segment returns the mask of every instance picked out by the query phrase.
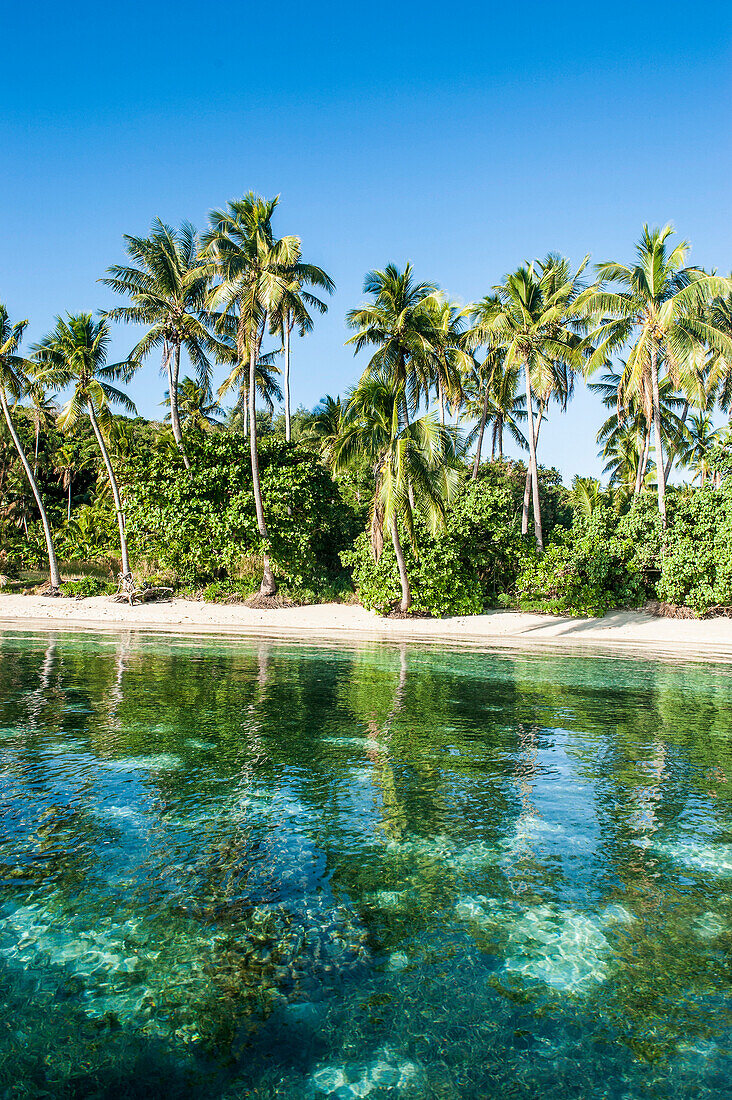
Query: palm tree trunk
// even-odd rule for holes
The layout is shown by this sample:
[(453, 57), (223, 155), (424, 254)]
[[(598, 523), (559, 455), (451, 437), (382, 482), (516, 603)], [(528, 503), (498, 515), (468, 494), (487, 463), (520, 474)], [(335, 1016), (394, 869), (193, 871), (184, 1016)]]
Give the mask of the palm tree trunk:
[(91, 424), (99, 446), (107, 472), (115, 506), (119, 531), (123, 581), (131, 578), (131, 573), (125, 529), (125, 521), (122, 509), (119, 489), (108, 452), (94, 412), (92, 401), (86, 401)]
[(285, 362), (284, 394), (285, 400), (285, 437), (288, 444), (291, 440), (291, 417), (290, 394), (290, 325), (289, 316), (286, 316), (283, 331), (284, 340)]
[(498, 435), (499, 462), (503, 462), (503, 431), (504, 423), (502, 414), (499, 414), (497, 421)]
[(663, 460), (660, 408), (660, 400), (657, 355), (657, 350), (654, 344), (651, 355), (651, 367), (653, 414), (654, 444), (656, 455), (659, 512), (661, 516), (662, 526), (666, 528), (665, 479)]
[(14, 425), (4, 390), (0, 386), (0, 402), (10, 433), (19, 456), (38, 507), (43, 528), (49, 561), (50, 588), (55, 591), (59, 589), (61, 581), (49, 522), (36, 481)]
[(269, 557), (266, 551), (268, 535), (264, 517), (261, 489), (257, 440), (256, 405), (256, 366), (258, 355), (260, 338), (250, 340), (248, 401), (250, 452), (254, 500), (258, 530), (265, 548), (263, 555), (263, 575), (259, 594), (263, 596), (274, 596), (277, 592), (277, 585), (273, 574)]
[(400, 606), (401, 612), (407, 612), (411, 606), (412, 600), (411, 591), (403, 551), (400, 540), (397, 527), (396, 520), (393, 518), (390, 526), (392, 540), (399, 571), (402, 595)]
[(476, 453), (471, 476), (472, 481), (477, 479), (480, 462), (484, 433), (488, 415), (489, 397), (489, 388), (486, 386), (476, 449)]
[(634, 490), (634, 497), (640, 494), (643, 484), (649, 455), (651, 426), (649, 424), (644, 434), (644, 442), (643, 449), (639, 457), (638, 465)]
[(438, 373), (438, 396), (440, 415), (440, 423), (443, 428), (445, 425), (445, 406), (443, 385), (441, 376)]
[[(666, 483), (669, 477), (675, 456), (673, 451), (670, 447), (664, 472), (664, 479)], [(690, 407), (688, 399), (684, 401), (682, 413), (680, 417), (680, 422), (682, 427), (684, 426)]]
[(70, 521), (71, 511), (71, 501), (72, 479), (70, 475), (67, 488), (68, 489), (67, 506), (67, 522)]
[[(528, 534), (528, 521), (529, 503), (531, 496), (532, 484), (532, 480), (531, 464), (529, 464), (526, 475), (523, 501), (522, 504), (522, 535)], [(541, 425), (543, 421), (543, 412), (545, 405), (544, 399), (540, 403), (535, 438), (535, 450), (538, 445), (539, 434)], [(501, 459), (502, 457), (502, 439), (503, 425), (501, 422)]]
[(539, 551), (543, 552), (543, 537), (541, 521), (538, 480), (538, 469), (536, 457), (536, 444), (538, 440), (534, 433), (531, 380), (527, 362), (524, 367), (526, 390), (528, 423), (529, 431), (530, 461), (531, 482), (535, 537)]
[(178, 400), (178, 386), (179, 382), (181, 346), (177, 343), (174, 350), (168, 349), (168, 366), (171, 419), (171, 425), (175, 441), (181, 453), (186, 470), (190, 468), (190, 463), (184, 448), (180, 423)]
[(35, 421), (35, 435), (34, 458), (34, 464), (33, 468), (34, 476), (37, 472), (40, 426), (40, 419), (37, 417)]

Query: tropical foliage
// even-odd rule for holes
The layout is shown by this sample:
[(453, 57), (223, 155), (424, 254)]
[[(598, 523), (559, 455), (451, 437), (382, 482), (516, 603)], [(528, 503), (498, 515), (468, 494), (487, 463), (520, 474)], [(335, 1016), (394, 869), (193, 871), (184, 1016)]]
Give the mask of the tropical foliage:
[[(688, 244), (674, 241), (672, 228), (644, 228), (632, 263), (572, 264), (558, 253), (519, 265), (475, 303), (460, 304), (406, 263), (368, 272), (363, 303), (347, 312), (348, 345), (360, 360), (361, 375), (343, 396), (326, 395), (314, 409), (291, 408), (292, 335), (309, 333), (335, 285), (323, 268), (304, 261), (300, 237), (277, 234), (278, 201), (249, 193), (210, 214), (206, 232), (154, 220), (147, 236), (123, 238), (129, 262), (110, 267), (101, 281), (127, 300), (95, 319), (90, 312), (58, 317), (50, 333), (24, 352), (25, 321), (14, 323), (0, 306), (0, 573), (7, 577), (48, 565), (52, 593), (76, 563), (85, 575), (67, 590), (81, 596), (137, 575), (218, 599), (250, 596), (266, 607), (284, 598), (318, 599), (355, 593), (364, 605), (384, 612), (446, 614), (505, 607), (592, 614), (657, 598), (702, 613), (732, 607), (732, 432), (722, 426), (732, 407), (732, 283), (688, 264)], [(577, 376), (584, 375), (607, 409), (597, 434), (605, 480), (577, 476), (569, 489), (539, 461), (541, 427), (571, 402)], [(138, 418), (125, 385), (154, 351), (161, 354), (163, 420)], [(127, 358), (108, 363), (113, 323), (135, 332)]]

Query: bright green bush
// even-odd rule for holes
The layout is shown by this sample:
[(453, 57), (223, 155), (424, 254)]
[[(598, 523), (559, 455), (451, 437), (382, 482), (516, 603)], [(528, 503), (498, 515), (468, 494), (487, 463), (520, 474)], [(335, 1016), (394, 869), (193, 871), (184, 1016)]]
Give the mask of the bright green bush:
[(616, 515), (605, 507), (598, 507), (588, 519), (576, 518), (570, 530), (557, 529), (544, 554), (527, 561), (518, 578), (516, 585), (517, 602), (520, 609), (579, 615), (601, 615), (613, 608), (639, 605), (646, 596), (646, 588), (642, 571), (634, 557), (633, 548), (628, 540), (616, 536)]
[(63, 595), (69, 597), (90, 597), (108, 594), (113, 594), (118, 590), (115, 582), (92, 576), (87, 576), (82, 578), (62, 583), (62, 589)]
[(679, 494), (672, 523), (667, 532), (661, 564), (661, 574), (657, 590), (660, 598), (671, 603), (689, 607), (700, 615), (714, 608), (726, 608), (732, 606), (732, 483), (727, 477), (719, 488), (714, 488), (711, 482), (701, 488)]
[[(484, 477), (475, 482), (467, 481), (450, 509), (445, 530), (433, 537), (419, 522), (416, 526), (418, 552), (417, 556), (404, 538), (405, 556), (413, 597), (413, 611), (436, 615), (480, 613), (484, 608), (495, 604), (501, 591), (513, 583), (520, 567), (530, 552), (528, 542), (522, 538), (510, 488), (492, 478)], [(364, 534), (357, 539), (353, 550), (341, 554), (341, 559), (351, 570), (359, 601), (369, 609), (387, 611), (400, 601), (401, 593), (397, 563), (391, 543), (387, 541), (378, 563), (374, 560), (368, 536)]]
[[(130, 457), (123, 471), (127, 521), (131, 554), (154, 568), (173, 574), (184, 585), (235, 577), (252, 556), (260, 556), (263, 549), (256, 525), (248, 440), (240, 435), (218, 434), (187, 441), (192, 470), (186, 471), (177, 453), (149, 453)], [(287, 444), (279, 438), (267, 437), (260, 444), (261, 483), (272, 557), (278, 577), (294, 587), (316, 590), (329, 583), (341, 569), (338, 553), (352, 542), (358, 525), (324, 466), (312, 451)]]

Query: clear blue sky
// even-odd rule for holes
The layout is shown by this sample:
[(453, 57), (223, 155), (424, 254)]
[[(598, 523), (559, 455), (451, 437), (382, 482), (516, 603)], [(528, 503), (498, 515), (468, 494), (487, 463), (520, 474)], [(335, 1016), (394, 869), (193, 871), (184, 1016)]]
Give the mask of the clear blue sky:
[[(29, 317), (31, 340), (50, 329), (55, 314), (109, 306), (113, 296), (96, 282), (110, 263), (122, 261), (122, 233), (144, 233), (154, 215), (174, 224), (186, 217), (202, 227), (208, 210), (250, 189), (282, 196), (277, 231), (300, 234), (306, 258), (325, 267), (338, 285), (328, 315), (293, 351), (293, 401), (311, 406), (326, 392), (344, 392), (360, 369), (345, 341), (344, 311), (360, 302), (363, 274), (370, 268), (413, 260), (418, 276), (436, 281), (461, 302), (478, 298), (520, 261), (557, 249), (577, 261), (589, 250), (595, 260), (629, 257), (642, 224), (671, 222), (693, 243), (692, 261), (727, 272), (732, 266), (730, 99), (732, 10), (728, 2), (523, 3), (441, 4), (193, 4), (185, 0), (107, 5), (82, 2), (5, 6), (3, 63), (0, 67), (0, 134), (4, 168), (0, 177), (0, 294), (14, 317)], [(564, 473), (600, 473), (594, 436), (603, 410), (581, 387), (568, 415), (554, 414), (544, 430), (540, 458)], [(152, 360), (130, 387), (141, 414), (159, 417), (163, 383)], [(114, 350), (127, 353), (131, 334), (119, 328)]]

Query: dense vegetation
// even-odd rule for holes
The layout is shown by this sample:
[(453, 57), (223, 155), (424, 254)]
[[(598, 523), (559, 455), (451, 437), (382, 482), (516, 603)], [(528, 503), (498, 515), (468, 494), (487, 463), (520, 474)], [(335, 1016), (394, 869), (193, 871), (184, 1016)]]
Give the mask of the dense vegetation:
[[(209, 229), (201, 236), (188, 224), (175, 231), (156, 220), (148, 238), (125, 238), (129, 264), (112, 266), (104, 280), (127, 301), (96, 320), (88, 313), (57, 319), (54, 329), (32, 349), (21, 350), (24, 327), (0, 308), (0, 573), (22, 587), (27, 571), (48, 567), (51, 592), (84, 595), (152, 582), (213, 599), (253, 598), (265, 607), (284, 597), (301, 600), (356, 597), (368, 608), (435, 614), (474, 613), (493, 606), (593, 614), (655, 598), (704, 614), (732, 607), (732, 436), (714, 425), (715, 409), (728, 414), (732, 405), (732, 283), (686, 264), (687, 246), (671, 242), (672, 230), (644, 230), (632, 264), (600, 263), (591, 278), (587, 259), (576, 270), (556, 254), (517, 269), (479, 302), (460, 310), (430, 282), (418, 282), (410, 265), (367, 274), (364, 304), (348, 314), (353, 350), (370, 355), (360, 378), (343, 400), (325, 397), (316, 409), (292, 412), (289, 398), (292, 338), (308, 331), (334, 285), (324, 271), (303, 261), (299, 238), (274, 236), (275, 203), (250, 194), (211, 214)], [(578, 374), (588, 377), (609, 411), (597, 434), (609, 484), (578, 476), (569, 490), (539, 462), (540, 429), (552, 409), (566, 409)], [(159, 353), (169, 412), (165, 423), (138, 418), (123, 386), (153, 353)], [(124, 362), (107, 363), (113, 322), (141, 325), (144, 332)], [(507, 439), (526, 453), (526, 463), (504, 457)], [(229, 371), (217, 394), (211, 387), (216, 362)], [(181, 375), (184, 354), (196, 377)]]

